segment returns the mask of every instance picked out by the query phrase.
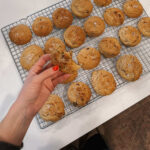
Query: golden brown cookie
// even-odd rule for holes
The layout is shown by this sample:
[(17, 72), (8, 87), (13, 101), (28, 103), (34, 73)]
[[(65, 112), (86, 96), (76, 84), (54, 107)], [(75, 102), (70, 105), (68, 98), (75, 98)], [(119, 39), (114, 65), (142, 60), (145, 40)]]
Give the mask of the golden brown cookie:
[(77, 78), (78, 74), (77, 70), (76, 72), (75, 72), (69, 75), (72, 75), (66, 80), (62, 82), (62, 84), (66, 84), (71, 82), (75, 80)]
[(107, 24), (111, 26), (118, 26), (123, 24), (125, 19), (124, 13), (122, 12), (123, 11), (118, 8), (108, 8), (107, 10), (106, 8), (104, 15), (104, 19)]
[(85, 34), (84, 30), (80, 27), (78, 26), (73, 25), (69, 27), (69, 29), (68, 27), (64, 33), (64, 39), (66, 43), (69, 47), (74, 48), (81, 46), (84, 42), (86, 37)]
[(121, 56), (117, 62), (116, 66), (117, 68), (117, 70), (121, 77), (129, 81), (133, 81), (138, 80), (142, 73), (142, 65), (136, 56), (130, 55), (123, 55), (125, 56)]
[(138, 45), (140, 43), (141, 39), (141, 35), (139, 31), (134, 27), (130, 26), (124, 26), (126, 27), (122, 27), (119, 31), (119, 36), (122, 43), (127, 46), (133, 46), (131, 47)]
[(116, 38), (112, 37), (105, 37), (107, 38), (103, 38), (100, 42), (99, 45), (99, 49), (100, 53), (104, 55), (105, 57), (109, 58), (117, 56), (120, 52), (121, 48), (121, 46), (119, 42)]
[(66, 47), (64, 43), (61, 39), (53, 37), (52, 37), (48, 39), (45, 44), (45, 48), (44, 52), (48, 54), (51, 54), (51, 51), (58, 51), (62, 52), (66, 50)]
[(84, 18), (89, 16), (91, 13), (93, 9), (93, 4), (92, 6), (91, 0), (72, 0), (71, 8), (74, 15), (80, 18)]
[(81, 67), (86, 70), (89, 70), (94, 68), (97, 67), (100, 62), (100, 55), (99, 51), (94, 48), (90, 47), (86, 47), (88, 48), (83, 48), (78, 54), (77, 56), (78, 62)]
[(125, 2), (123, 6), (123, 10), (128, 17), (132, 18), (136, 18), (140, 16), (141, 16), (141, 15), (143, 12), (143, 8), (139, 1), (135, 0), (129, 0)]
[(51, 56), (51, 60), (53, 65), (58, 65), (60, 70), (61, 71), (65, 73), (73, 74), (73, 73), (77, 72), (80, 68), (80, 66), (75, 63), (72, 59), (72, 52), (68, 52), (66, 51), (62, 52), (58, 51), (52, 51)]
[(94, 71), (92, 74), (91, 80), (92, 84), (93, 87), (97, 94), (104, 96), (107, 95), (111, 94), (116, 88), (116, 83), (114, 78), (112, 74), (111, 73), (104, 70), (96, 70), (98, 71)]
[(138, 28), (141, 33), (145, 36), (150, 37), (150, 17), (143, 17), (145, 18), (141, 18), (138, 24)]
[(27, 46), (29, 47), (25, 48), (21, 55), (20, 59), (20, 63), (23, 68), (27, 70), (31, 70), (29, 69), (38, 61), (40, 57), (44, 54), (43, 51), (39, 46), (35, 45), (30, 45), (32, 46)]
[(14, 27), (11, 28), (9, 34), (10, 40), (14, 43), (18, 45), (28, 44), (27, 43), (32, 39), (32, 35), (31, 31), (29, 27), (23, 24), (19, 24), (21, 25), (18, 25)]
[(40, 117), (46, 121), (50, 121), (55, 122), (59, 120), (65, 115), (64, 104), (62, 100), (59, 96), (55, 95), (50, 95), (48, 99), (40, 110), (39, 113)]
[(102, 6), (100, 7), (106, 6), (112, 3), (112, 0), (94, 0), (94, 3), (98, 6)]
[(91, 91), (89, 87), (85, 83), (81, 82), (75, 82), (71, 84), (69, 88), (67, 93), (69, 101), (75, 106), (84, 106), (89, 102), (91, 95)]
[(99, 36), (100, 35), (104, 32), (105, 28), (105, 24), (103, 20), (99, 17), (95, 16), (91, 16), (93, 17), (88, 18), (87, 22), (86, 20), (84, 24), (84, 29), (88, 36), (93, 37)]
[(49, 35), (52, 31), (53, 29), (53, 25), (51, 21), (48, 17), (41, 17), (43, 16), (36, 18), (33, 23), (32, 25), (32, 29), (34, 33), (38, 36), (45, 36)]
[(58, 28), (65, 28), (69, 27), (72, 23), (73, 19), (72, 13), (68, 10), (64, 8), (58, 8), (53, 12), (52, 17), (54, 25)]

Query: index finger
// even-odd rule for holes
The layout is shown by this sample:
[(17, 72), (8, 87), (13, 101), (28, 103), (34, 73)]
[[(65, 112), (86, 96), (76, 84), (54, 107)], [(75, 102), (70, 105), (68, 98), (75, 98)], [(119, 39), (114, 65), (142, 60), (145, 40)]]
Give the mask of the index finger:
[(31, 69), (29, 73), (32, 72), (36, 74), (40, 73), (43, 69), (44, 65), (49, 61), (50, 61), (51, 57), (50, 58), (50, 54), (47, 54), (40, 57), (40, 58)]

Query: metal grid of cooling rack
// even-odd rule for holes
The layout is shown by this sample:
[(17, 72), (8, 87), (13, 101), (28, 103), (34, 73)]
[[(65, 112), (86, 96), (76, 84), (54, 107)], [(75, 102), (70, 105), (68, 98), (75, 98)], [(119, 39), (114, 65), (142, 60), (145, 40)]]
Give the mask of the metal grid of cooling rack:
[[(91, 85), (90, 80), (91, 74), (94, 70), (101, 69), (105, 69), (112, 73), (113, 73), (114, 76), (117, 84), (117, 88), (118, 88), (126, 84), (127, 84), (127, 82), (119, 76), (116, 70), (115, 63), (116, 65), (116, 61), (121, 55), (128, 54), (132, 54), (138, 57), (141, 62), (143, 66), (143, 74), (149, 73), (150, 69), (150, 39), (146, 38), (147, 37), (142, 37), (142, 41), (138, 46), (134, 47), (126, 47), (122, 44), (122, 49), (120, 55), (114, 58), (109, 59), (102, 56), (100, 65), (93, 69), (88, 71), (85, 71), (81, 69), (80, 68), (79, 75), (75, 81), (81, 81), (87, 84), (88, 84), (91, 89), (92, 93), (92, 95), (91, 99), (89, 103), (96, 101), (96, 100), (101, 98), (101, 96), (97, 95), (94, 91)], [(63, 40), (63, 34), (64, 30), (63, 29), (59, 30), (54, 27), (54, 29), (52, 33), (48, 36), (44, 37), (38, 37), (33, 34), (35, 33), (32, 33), (33, 37), (30, 43), (27, 44), (22, 46), (18, 46), (12, 43), (9, 38), (9, 31), (12, 27), (22, 23), (28, 25), (31, 29), (31, 26), (35, 18), (39, 16), (46, 16), (52, 18), (52, 14), (55, 9), (61, 7), (66, 8), (70, 10), (70, 8), (71, 0), (65, 0), (48, 7), (33, 14), (24, 19), (22, 19), (16, 22), (6, 26), (5, 27), (1, 29), (12, 56), (16, 65), (18, 71), (21, 77), (22, 81), (24, 81), (27, 75), (27, 71), (22, 68), (19, 61), (20, 55), (24, 48), (32, 44), (36, 44), (44, 48), (44, 44), (47, 39), (51, 37), (57, 37)], [(118, 31), (121, 26), (119, 27), (111, 27), (106, 25), (106, 28), (104, 34), (99, 37), (95, 38), (91, 38), (87, 37), (86, 40), (85, 44), (84, 44), (80, 47), (72, 50), (73, 52), (73, 58), (77, 63), (77, 61), (76, 57), (78, 53), (83, 47), (90, 46), (97, 48), (98, 44), (99, 41), (104, 37), (112, 36), (118, 38)], [(67, 90), (70, 84), (64, 85), (59, 84), (61, 85), (58, 85), (53, 93), (54, 93), (58, 95), (63, 99), (65, 106), (65, 110), (66, 116), (80, 109), (81, 108), (74, 107), (67, 99)], [(103, 17), (103, 14), (106, 8), (115, 7), (122, 9), (122, 4), (126, 1), (124, 0), (114, 0), (113, 3), (106, 7), (101, 8), (94, 5), (94, 8), (92, 13), (91, 16), (98, 16)], [(122, 26), (128, 25), (137, 26), (137, 23), (141, 17), (147, 16), (146, 12), (144, 11), (143, 15), (137, 19), (127, 18)], [(37, 117), (38, 123), (41, 129), (45, 128), (54, 123), (50, 122), (46, 122), (41, 119), (39, 115), (35, 116)], [(86, 19), (79, 19), (74, 16), (74, 20), (73, 23), (74, 25), (83, 26), (83, 24)], [(69, 48), (66, 49), (69, 51)]]

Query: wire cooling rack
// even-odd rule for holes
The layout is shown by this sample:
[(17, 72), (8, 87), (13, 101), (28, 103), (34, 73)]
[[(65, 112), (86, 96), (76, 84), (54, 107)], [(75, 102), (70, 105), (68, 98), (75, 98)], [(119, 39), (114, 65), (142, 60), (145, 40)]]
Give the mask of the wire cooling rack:
[[(102, 56), (100, 65), (93, 69), (89, 71), (85, 71), (81, 69), (80, 68), (79, 74), (76, 80), (74, 81), (81, 81), (87, 84), (88, 84), (91, 89), (92, 93), (92, 96), (90, 101), (88, 104), (97, 100), (101, 98), (101, 96), (97, 95), (94, 91), (92, 87), (90, 82), (91, 74), (94, 70), (100, 69), (104, 69), (109, 71), (109, 72), (113, 73), (114, 76), (117, 84), (117, 88), (119, 88), (124, 85), (128, 83), (118, 75), (115, 65), (117, 60), (121, 55), (128, 54), (132, 54), (138, 57), (141, 62), (143, 66), (143, 75), (149, 72), (150, 70), (150, 38), (142, 37), (142, 41), (141, 42), (138, 46), (134, 47), (127, 47), (123, 45), (122, 44), (122, 49), (120, 55), (114, 58), (105, 58)], [(10, 28), (11, 28), (19, 24), (25, 24), (29, 26), (31, 29), (31, 26), (35, 18), (39, 16), (46, 16), (52, 18), (52, 14), (55, 9), (61, 7), (66, 8), (70, 10), (70, 8), (71, 0), (65, 0), (48, 7), (33, 14), (24, 19), (22, 19), (16, 22), (6, 26), (1, 29), (4, 37), (9, 48), (11, 54), (16, 65), (18, 71), (21, 77), (22, 81), (24, 81), (28, 73), (27, 71), (22, 68), (19, 61), (21, 53), (26, 47), (32, 44), (36, 44), (40, 46), (44, 49), (44, 44), (48, 38), (53, 37), (57, 37), (63, 40), (64, 42), (63, 36), (64, 30), (62, 29), (58, 29), (54, 28), (53, 32), (48, 36), (44, 37), (37, 37), (33, 32), (32, 34), (33, 36), (31, 42), (27, 44), (22, 46), (18, 46), (11, 42), (9, 38), (9, 34)], [(80, 50), (81, 49), (87, 46), (98, 48), (98, 43), (103, 37), (107, 37), (110, 36), (118, 38), (118, 31), (122, 26), (131, 25), (137, 28), (137, 24), (140, 18), (143, 17), (147, 16), (146, 12), (144, 11), (143, 15), (137, 19), (134, 19), (126, 17), (125, 21), (123, 25), (119, 27), (111, 27), (106, 25), (106, 28), (104, 34), (96, 38), (91, 38), (87, 37), (86, 40), (85, 44), (84, 44), (80, 47), (72, 50), (73, 52), (73, 59), (77, 62), (76, 56)], [(80, 109), (80, 108), (75, 107), (68, 101), (67, 96), (67, 90), (70, 84), (64, 85), (61, 85), (61, 84), (56, 87), (54, 92), (53, 93), (58, 95), (63, 99), (65, 106), (65, 112), (66, 116)], [(109, 6), (105, 7), (98, 7), (93, 4), (94, 6), (91, 16), (99, 16), (103, 18), (103, 14), (106, 8), (115, 7), (122, 9), (122, 6), (125, 1), (126, 0), (114, 0)], [(45, 128), (54, 123), (50, 122), (46, 122), (42, 120), (38, 114), (37, 115), (37, 120), (39, 125), (41, 129)], [(83, 26), (83, 24), (86, 19), (79, 19), (74, 16), (74, 20), (73, 23), (74, 25)], [(71, 49), (67, 48), (68, 52)]]

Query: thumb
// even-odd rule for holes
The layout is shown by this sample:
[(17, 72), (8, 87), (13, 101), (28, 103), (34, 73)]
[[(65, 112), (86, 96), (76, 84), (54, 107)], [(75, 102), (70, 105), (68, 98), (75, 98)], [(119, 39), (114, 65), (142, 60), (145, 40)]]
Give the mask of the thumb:
[(50, 67), (52, 68), (47, 69), (41, 73), (37, 75), (36, 80), (41, 83), (48, 78), (49, 78), (53, 79), (58, 77), (59, 76), (63, 74), (63, 73), (59, 71), (59, 67), (57, 66), (53, 66), (55, 67)]

